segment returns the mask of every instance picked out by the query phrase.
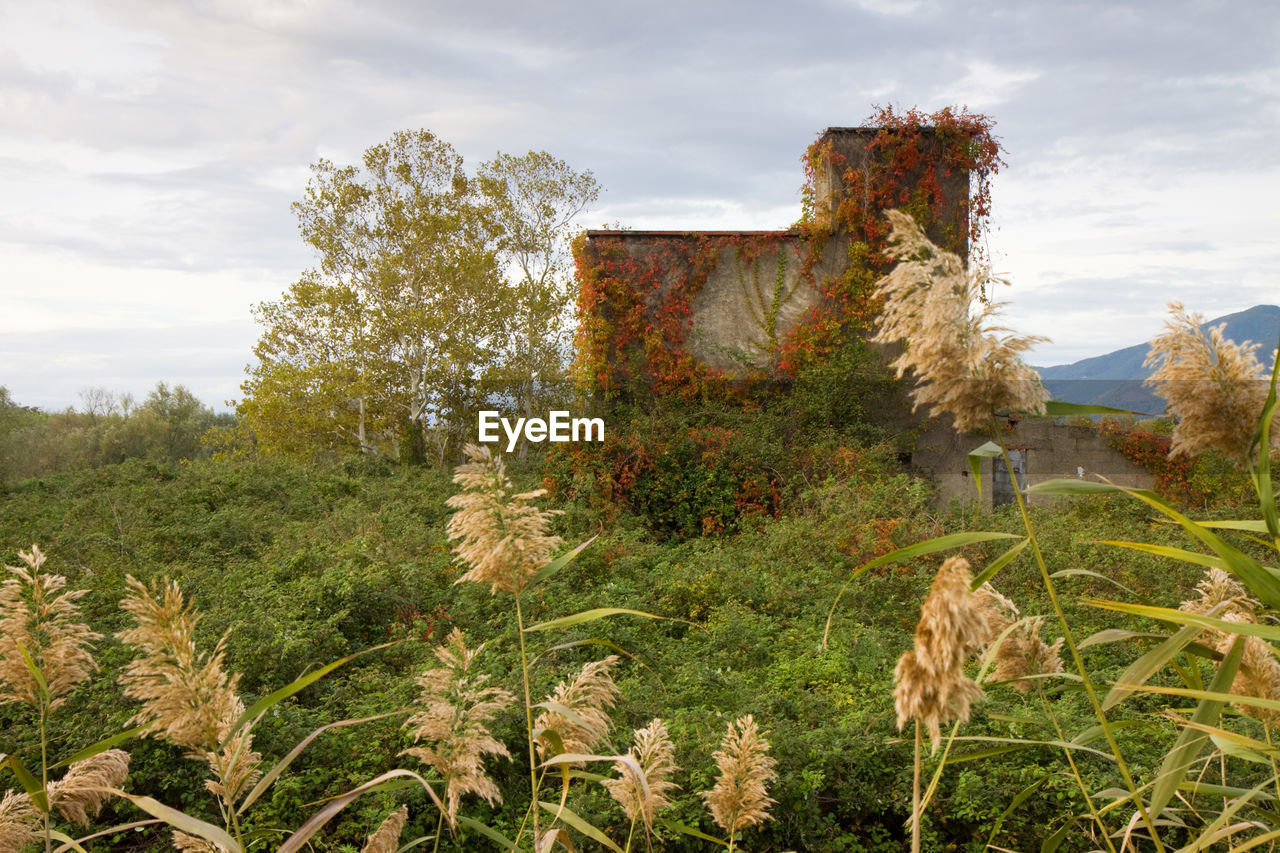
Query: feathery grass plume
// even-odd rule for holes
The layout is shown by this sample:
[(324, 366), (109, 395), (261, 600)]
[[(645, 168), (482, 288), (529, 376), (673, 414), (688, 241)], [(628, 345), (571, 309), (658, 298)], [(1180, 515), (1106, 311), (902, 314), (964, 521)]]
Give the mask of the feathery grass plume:
[(591, 753), (599, 742), (611, 729), (613, 724), (608, 712), (615, 705), (619, 692), (612, 678), (612, 671), (619, 661), (618, 655), (611, 655), (601, 660), (587, 663), (571, 682), (559, 682), (547, 700), (564, 706), (576, 715), (574, 719), (552, 710), (541, 712), (534, 722), (539, 755), (545, 756), (551, 745), (542, 733), (552, 731), (559, 735), (566, 753), (584, 754)]
[[(1254, 355), (1259, 345), (1247, 342), (1242, 346), (1224, 338), (1225, 323), (1205, 331), (1201, 328), (1205, 320), (1198, 314), (1189, 314), (1178, 301), (1168, 303), (1171, 317), (1165, 324), (1165, 333), (1153, 339), (1144, 366), (1156, 366), (1147, 382), (1168, 404), (1176, 420), (1170, 455), (1196, 456), (1214, 447), (1240, 467), (1251, 463), (1250, 448), (1268, 393), (1267, 373)], [(1272, 447), (1280, 448), (1280, 412), (1271, 430)]]
[(941, 724), (955, 720), (967, 721), (971, 704), (984, 697), (981, 688), (963, 672), (965, 661), (991, 639), (990, 597), (971, 593), (970, 563), (962, 557), (952, 557), (943, 563), (921, 608), (921, 617), (916, 629), (914, 649), (903, 654), (896, 667), (894, 696), (899, 730), (911, 719), (917, 720), (928, 729), (934, 751), (939, 746)]
[(445, 781), (449, 824), (453, 828), (462, 796), (472, 792), (492, 805), (502, 799), (497, 786), (484, 772), (483, 763), (487, 755), (512, 758), (506, 747), (490, 735), (487, 726), (492, 717), (514, 701), (514, 695), (499, 687), (485, 686), (490, 676), (473, 672), (474, 662), (485, 645), (469, 650), (459, 629), (455, 628), (435, 653), (444, 666), (424, 672), (417, 680), (423, 691), (416, 703), (421, 709), (406, 721), (415, 742), (420, 740), (433, 742), (433, 747), (414, 747), (403, 751), (436, 768)]
[(401, 805), (386, 818), (361, 849), (361, 853), (394, 853), (399, 847), (399, 839), (408, 818), (408, 811), (407, 806)]
[(40, 814), (35, 808), (27, 794), (7, 791), (0, 801), (0, 851), (18, 851), (30, 845), (41, 843), (44, 839)]
[(775, 801), (768, 794), (768, 785), (777, 775), (775, 769), (776, 761), (768, 755), (770, 745), (761, 734), (752, 716), (748, 714), (730, 723), (720, 749), (712, 754), (720, 774), (713, 789), (699, 794), (706, 800), (709, 812), (716, 824), (728, 833), (731, 839), (742, 829), (761, 824), (772, 818), (767, 811)]
[(129, 575), (126, 580), (134, 592), (121, 601), (121, 609), (135, 617), (135, 627), (117, 636), (142, 654), (127, 664), (120, 678), (126, 696), (144, 702), (130, 723), (149, 726), (147, 734), (186, 748), (191, 756), (209, 763), (217, 778), (205, 786), (230, 805), (257, 779), (261, 756), (252, 749), (252, 735), (244, 729), (219, 749), (234, 723), (244, 712), (244, 704), (234, 692), (239, 676), (224, 671), (224, 639), (219, 641), (211, 655), (197, 652), (193, 635), (200, 616), (185, 601), (176, 581), (162, 581), (150, 588)]
[(121, 788), (128, 773), (130, 758), (128, 753), (118, 749), (110, 749), (82, 761), (72, 763), (64, 777), (48, 784), (48, 795), (51, 806), (59, 811), (65, 819), (87, 827), (91, 819), (96, 816), (111, 795), (105, 788)]
[(641, 820), (647, 833), (651, 833), (654, 814), (671, 803), (665, 794), (679, 787), (669, 779), (678, 769), (674, 759), (674, 747), (665, 724), (659, 719), (654, 719), (645, 728), (634, 731), (634, 744), (629, 752), (641, 769), (643, 780), (638, 777), (631, 764), (621, 761), (615, 762), (614, 769), (619, 778), (603, 779), (601, 783), (621, 806), (630, 821)]
[(988, 626), (987, 657), (996, 662), (986, 681), (1010, 681), (1018, 691), (1025, 693), (1032, 689), (1032, 684), (1026, 680), (1029, 676), (1062, 672), (1060, 653), (1065, 640), (1061, 637), (1052, 645), (1045, 644), (1039, 634), (1044, 622), (1043, 617), (1020, 618), (1018, 606), (986, 582), (976, 593), (987, 619)]
[(1032, 617), (1019, 621), (997, 646), (992, 647), (988, 652), (994, 656), (995, 665), (987, 677), (987, 681), (1012, 682), (1012, 686), (1020, 692), (1029, 692), (1033, 686), (1031, 682), (1026, 680), (1030, 676), (1060, 673), (1063, 669), (1060, 653), (1065, 639), (1059, 638), (1051, 645), (1046, 644), (1039, 635), (1045, 621), (1043, 617)]
[(1256, 621), (1256, 613), (1260, 603), (1251, 597), (1242, 583), (1224, 570), (1212, 567), (1206, 570), (1205, 575), (1196, 586), (1197, 597), (1182, 602), (1178, 608), (1184, 612), (1225, 619), (1236, 616), (1232, 621)]
[(448, 540), (462, 540), (453, 548), (458, 560), (471, 568), (457, 580), (492, 584), (491, 593), (499, 590), (519, 594), (534, 576), (551, 561), (551, 555), (564, 540), (547, 532), (552, 518), (558, 511), (540, 509), (527, 503), (545, 494), (543, 489), (512, 495), (502, 459), (493, 455), (488, 447), (468, 444), (463, 450), (470, 462), (456, 467), (453, 482), (463, 487), (463, 492), (447, 499), (447, 505), (457, 510), (447, 523)]
[(7, 579), (0, 587), (0, 703), (21, 702), (39, 709), (41, 700), (39, 687), (21, 652), (24, 648), (48, 685), (51, 710), (60, 705), (68, 694), (96, 668), (91, 649), (92, 642), (101, 637), (79, 621), (80, 609), (76, 602), (86, 593), (78, 590), (60, 592), (66, 585), (66, 577), (41, 572), (46, 557), (34, 544), (30, 552), (18, 552), (25, 567), (5, 566), (16, 577)]
[(993, 413), (1006, 409), (1040, 413), (1049, 397), (1036, 371), (1020, 357), (1044, 337), (1014, 335), (1009, 329), (991, 324), (1004, 303), (987, 303), (983, 296), (986, 283), (1006, 283), (981, 267), (967, 268), (961, 258), (934, 245), (910, 215), (898, 210), (885, 211), (891, 225), (889, 252), (898, 262), (890, 273), (878, 281), (876, 295), (884, 301), (874, 342), (903, 344), (905, 350), (893, 363), (899, 378), (913, 370), (918, 380), (912, 394), (916, 407), (952, 414), (956, 430), (968, 431), (989, 427)]
[[(1280, 662), (1272, 645), (1258, 638), (1208, 628), (1201, 635), (1207, 643), (1225, 656), (1239, 637), (1244, 643), (1240, 664), (1230, 692), (1243, 696), (1280, 700)], [(1250, 596), (1243, 584), (1220, 568), (1209, 568), (1196, 588), (1197, 596), (1181, 603), (1179, 609), (1185, 612), (1213, 617), (1234, 623), (1256, 623), (1261, 603)], [(1242, 703), (1234, 703), (1237, 710), (1270, 726), (1280, 724), (1280, 712)]]

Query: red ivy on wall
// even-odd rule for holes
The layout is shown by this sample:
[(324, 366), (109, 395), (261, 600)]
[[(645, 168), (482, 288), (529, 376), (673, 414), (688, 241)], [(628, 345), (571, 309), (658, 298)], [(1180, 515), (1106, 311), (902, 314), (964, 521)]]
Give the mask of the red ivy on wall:
[[(872, 296), (877, 279), (887, 270), (885, 208), (906, 207), (924, 227), (941, 224), (944, 246), (957, 252), (977, 252), (990, 213), (990, 179), (1003, 163), (989, 117), (948, 108), (928, 115), (914, 109), (901, 113), (888, 106), (873, 113), (867, 124), (879, 129), (868, 143), (866, 168), (852, 168), (827, 139), (815, 142), (805, 154), (804, 215), (790, 232), (734, 235), (689, 235), (687, 239), (652, 238), (653, 251), (634, 254), (623, 247), (623, 237), (598, 236), (575, 244), (579, 300), (578, 375), (585, 390), (608, 398), (624, 388), (645, 388), (658, 396), (749, 400), (743, 391), (753, 379), (792, 378), (810, 365), (833, 357), (853, 340), (865, 338), (880, 310)], [(780, 342), (774, 377), (763, 372), (730, 382), (723, 372), (699, 363), (686, 347), (692, 325), (692, 303), (725, 249), (736, 251), (744, 264), (784, 245), (792, 254), (787, 263), (798, 262), (801, 276), (823, 295), (818, 305)], [(830, 240), (848, 242), (848, 265), (841, 276), (819, 280), (816, 270)], [(941, 181), (959, 170), (969, 175), (970, 193), (957, 210), (947, 211)], [(817, 195), (823, 177), (838, 176), (844, 191), (833, 211)]]

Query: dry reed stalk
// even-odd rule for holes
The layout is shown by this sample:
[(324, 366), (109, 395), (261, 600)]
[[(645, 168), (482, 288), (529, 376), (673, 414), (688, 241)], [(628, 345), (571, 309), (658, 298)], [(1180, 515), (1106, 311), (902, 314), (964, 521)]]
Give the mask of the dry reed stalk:
[[(1224, 323), (1205, 332), (1201, 327), (1205, 321), (1200, 315), (1187, 312), (1177, 301), (1169, 303), (1171, 317), (1165, 324), (1165, 333), (1153, 339), (1145, 365), (1156, 367), (1147, 381), (1166, 402), (1177, 420), (1170, 455), (1198, 456), (1213, 447), (1240, 467), (1251, 463), (1250, 449), (1269, 389), (1264, 368), (1254, 354), (1260, 345), (1247, 342), (1241, 346), (1223, 336)], [(1271, 432), (1272, 448), (1280, 447), (1280, 415), (1278, 411)]]
[(980, 267), (967, 268), (961, 258), (932, 244), (910, 214), (893, 209), (885, 212), (891, 226), (888, 251), (898, 262), (890, 273), (878, 281), (876, 295), (884, 300), (874, 341), (882, 343), (900, 342), (905, 348), (893, 363), (899, 377), (913, 371), (918, 381), (912, 393), (916, 408), (926, 406), (932, 413), (949, 412), (958, 431), (970, 431), (990, 427), (993, 414), (1004, 409), (1041, 413), (1049, 396), (1035, 370), (1022, 361), (1022, 354), (1046, 338), (1014, 335), (1010, 330), (993, 324), (1003, 303), (987, 303), (983, 295), (986, 283), (1007, 283)]
[(34, 544), (30, 552), (18, 552), (24, 567), (5, 566), (16, 577), (7, 579), (0, 587), (0, 703), (21, 702), (37, 709), (41, 706), (40, 688), (22, 653), (24, 648), (48, 685), (50, 711), (59, 706), (70, 692), (96, 669), (91, 649), (92, 642), (101, 637), (80, 621), (80, 608), (76, 602), (86, 593), (78, 590), (60, 592), (66, 585), (66, 577), (41, 572), (46, 556)]
[(0, 851), (18, 851), (30, 845), (41, 843), (44, 839), (40, 814), (35, 808), (27, 794), (6, 791), (0, 802)]
[(768, 755), (769, 743), (761, 734), (752, 716), (748, 714), (731, 723), (718, 751), (713, 754), (719, 773), (715, 787), (701, 793), (716, 824), (726, 831), (731, 839), (742, 829), (761, 824), (770, 819), (768, 808), (777, 801), (768, 796), (768, 785), (777, 775), (775, 769), (776, 761)]
[(71, 764), (66, 774), (59, 780), (49, 783), (48, 792), (50, 805), (58, 810), (66, 820), (74, 822), (82, 826), (88, 826), (91, 818), (96, 816), (111, 795), (106, 789), (112, 788), (119, 789), (127, 776), (130, 759), (129, 754), (119, 749), (111, 749), (79, 762)]
[(547, 700), (565, 706), (575, 715), (575, 720), (552, 710), (543, 711), (533, 722), (539, 754), (545, 757), (552, 746), (543, 733), (554, 732), (560, 737), (565, 753), (589, 754), (611, 729), (613, 724), (608, 712), (615, 705), (619, 692), (612, 678), (612, 671), (619, 661), (618, 655), (610, 655), (604, 659), (587, 663), (571, 682), (559, 682)]
[(408, 811), (407, 806), (401, 805), (386, 818), (375, 832), (361, 849), (361, 853), (395, 853), (399, 848), (399, 839), (408, 818)]
[(615, 762), (614, 769), (619, 778), (601, 780), (602, 784), (622, 807), (629, 821), (642, 821), (646, 833), (651, 833), (655, 813), (671, 804), (666, 793), (679, 787), (669, 779), (678, 769), (674, 759), (674, 747), (665, 724), (659, 719), (654, 719), (645, 728), (634, 731), (634, 744), (628, 753), (640, 767), (643, 779), (638, 776), (630, 763), (621, 761)]
[(490, 676), (473, 672), (474, 662), (485, 645), (468, 650), (461, 632), (456, 627), (435, 654), (445, 666), (424, 672), (417, 680), (422, 690), (417, 702), (420, 710), (406, 721), (415, 742), (420, 740), (434, 743), (433, 747), (412, 747), (404, 752), (435, 768), (445, 780), (448, 823), (453, 828), (462, 796), (469, 793), (479, 796), (492, 805), (502, 799), (497, 786), (484, 772), (483, 765), (486, 756), (512, 757), (506, 747), (491, 736), (487, 727), (491, 718), (514, 701), (514, 695), (502, 688), (485, 686)]
[(448, 539), (461, 541), (453, 548), (458, 560), (471, 568), (457, 580), (490, 584), (493, 594), (500, 590), (518, 595), (538, 572), (551, 561), (551, 555), (564, 540), (547, 533), (551, 520), (559, 511), (543, 510), (527, 503), (545, 494), (543, 489), (510, 495), (512, 487), (501, 458), (493, 456), (488, 447), (468, 445), (463, 449), (470, 462), (455, 468), (454, 482), (463, 487), (464, 492), (451, 497), (445, 502), (456, 511), (447, 524)]
[(894, 696), (899, 730), (912, 718), (926, 726), (935, 752), (940, 742), (942, 724), (955, 720), (967, 721), (971, 705), (983, 697), (982, 689), (962, 671), (966, 660), (990, 640), (991, 632), (988, 599), (971, 592), (970, 564), (962, 557), (952, 557), (943, 563), (922, 606), (913, 649), (903, 654), (896, 667)]
[(193, 634), (200, 616), (187, 604), (176, 582), (165, 580), (149, 588), (129, 575), (126, 580), (134, 592), (121, 601), (121, 608), (135, 618), (135, 627), (117, 635), (142, 654), (127, 664), (120, 678), (126, 696), (142, 701), (142, 707), (129, 723), (148, 726), (147, 734), (186, 748), (190, 756), (207, 762), (217, 778), (206, 783), (206, 787), (230, 805), (258, 779), (261, 756), (252, 749), (252, 737), (246, 728), (227, 741), (232, 726), (246, 709), (234, 690), (240, 676), (224, 671), (224, 639), (219, 641), (211, 655), (197, 652)]

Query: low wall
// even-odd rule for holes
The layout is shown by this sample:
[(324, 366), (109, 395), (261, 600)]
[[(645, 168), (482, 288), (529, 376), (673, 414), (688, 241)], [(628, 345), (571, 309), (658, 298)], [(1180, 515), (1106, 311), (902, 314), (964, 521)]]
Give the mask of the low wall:
[[(1006, 449), (1019, 451), (1023, 462), (1022, 482), (1025, 486), (1059, 478), (1097, 480), (1100, 475), (1118, 485), (1150, 489), (1152, 482), (1151, 475), (1109, 445), (1093, 427), (1069, 426), (1041, 420), (1023, 420), (1006, 427), (999, 441)], [(912, 454), (912, 465), (937, 482), (940, 502), (977, 500), (987, 510), (1004, 496), (997, 494), (1007, 482), (1007, 472), (999, 471), (1002, 482), (997, 487), (995, 460), (988, 458), (981, 459), (982, 494), (979, 498), (968, 463), (968, 453), (987, 441), (987, 437), (976, 434), (956, 434), (948, 421), (934, 420), (920, 437)], [(1053, 500), (1048, 496), (1032, 496), (1032, 504), (1047, 504)]]

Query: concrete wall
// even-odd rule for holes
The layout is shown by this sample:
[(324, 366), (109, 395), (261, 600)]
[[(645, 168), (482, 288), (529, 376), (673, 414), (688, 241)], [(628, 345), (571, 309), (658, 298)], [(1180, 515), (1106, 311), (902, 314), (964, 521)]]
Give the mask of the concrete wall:
[[(586, 256), (599, 257), (605, 246), (621, 249), (646, 269), (657, 265), (664, 270), (662, 288), (642, 294), (650, 309), (657, 306), (668, 289), (689, 278), (690, 270), (677, 259), (694, 257), (696, 247), (710, 240), (725, 243), (692, 302), (691, 328), (683, 344), (698, 361), (726, 372), (730, 379), (741, 378), (750, 368), (770, 368), (779, 342), (820, 303), (826, 282), (837, 280), (848, 269), (851, 234), (838, 232), (826, 237), (807, 237), (797, 232), (595, 231), (587, 231)], [(866, 149), (879, 131), (874, 128), (829, 128), (818, 140), (830, 148), (834, 156), (820, 164), (816, 174), (817, 214), (819, 221), (845, 202), (870, 206), (870, 198), (856, 197), (850, 176), (866, 170), (878, 153)], [(949, 176), (931, 131), (925, 131), (924, 158), (901, 184), (909, 189), (930, 169), (944, 195), (943, 217), (927, 230), (939, 245), (960, 234), (962, 247), (967, 247), (968, 173), (956, 168)], [(815, 246), (819, 254), (808, 278), (802, 277), (801, 266)], [(747, 242), (756, 243), (746, 254), (738, 248)], [(758, 256), (754, 253), (761, 243), (769, 244)], [(779, 254), (785, 260), (779, 277)], [(609, 305), (597, 309), (607, 313)]]
[[(1023, 420), (1006, 427), (999, 441), (1005, 448), (1021, 450), (1025, 461), (1025, 484), (1030, 485), (1056, 478), (1078, 478), (1097, 481), (1099, 474), (1118, 485), (1151, 488), (1151, 476), (1118, 451), (1111, 448), (1095, 429), (1085, 426), (1066, 426), (1047, 421)], [(938, 419), (931, 422), (919, 439), (911, 459), (912, 465), (936, 481), (939, 487), (939, 500), (944, 503), (953, 499), (978, 501), (984, 508), (992, 508), (995, 490), (995, 470), (992, 458), (983, 459), (981, 464), (982, 494), (979, 498), (968, 464), (968, 453), (986, 442), (988, 437), (974, 434), (957, 434), (946, 420)], [(1051, 504), (1052, 497), (1033, 496), (1032, 504)]]

